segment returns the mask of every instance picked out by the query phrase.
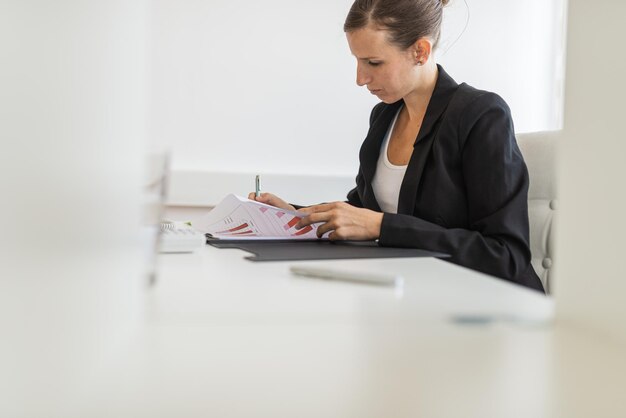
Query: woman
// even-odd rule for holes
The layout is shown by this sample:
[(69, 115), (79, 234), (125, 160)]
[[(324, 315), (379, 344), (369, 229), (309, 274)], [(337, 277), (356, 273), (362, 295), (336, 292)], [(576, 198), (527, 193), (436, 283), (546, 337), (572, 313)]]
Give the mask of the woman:
[[(347, 17), (344, 28), (351, 51), (357, 60), (357, 85), (366, 87), (383, 102), (374, 107), (370, 117), (370, 129), (360, 151), (360, 165), (355, 188), (349, 192), (347, 201), (322, 204), (299, 209), (306, 215), (296, 227), (319, 222), (318, 235), (328, 233), (331, 240), (378, 240), (381, 246), (412, 247), (451, 254), (449, 261), (541, 291), (543, 287), (530, 262), (527, 194), (529, 181), (526, 166), (516, 143), (510, 111), (506, 103), (496, 94), (478, 90), (464, 84), (459, 85), (434, 61), (433, 52), (439, 40), (443, 8), (449, 0), (355, 0)], [(257, 201), (292, 210), (293, 206), (269, 193), (263, 193)]]

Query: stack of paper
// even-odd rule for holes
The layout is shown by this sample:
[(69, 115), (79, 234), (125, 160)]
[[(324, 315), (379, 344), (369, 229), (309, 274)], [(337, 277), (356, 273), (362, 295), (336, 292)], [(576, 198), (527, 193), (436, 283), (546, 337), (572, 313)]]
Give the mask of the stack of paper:
[(317, 224), (310, 225), (298, 230), (294, 227), (303, 216), (297, 212), (285, 210), (231, 194), (226, 197), (200, 221), (194, 222), (194, 227), (202, 232), (209, 234), (214, 238), (225, 239), (249, 240), (286, 239), (317, 239)]

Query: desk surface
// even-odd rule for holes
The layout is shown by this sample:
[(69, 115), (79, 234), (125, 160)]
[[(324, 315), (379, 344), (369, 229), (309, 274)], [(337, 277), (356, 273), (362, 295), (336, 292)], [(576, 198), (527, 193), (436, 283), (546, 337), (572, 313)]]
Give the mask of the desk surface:
[[(621, 416), (626, 407), (620, 399), (624, 388), (625, 357), (617, 348), (552, 325), (553, 301), (535, 292), (434, 259), (348, 260), (304, 263), (402, 274), (406, 281), (402, 293), (396, 289), (295, 277), (287, 271), (292, 262), (255, 263), (242, 259), (247, 254), (239, 250), (204, 248), (193, 254), (169, 254), (160, 256), (158, 284), (149, 290), (145, 330), (121, 370), (113, 371), (110, 394), (125, 394), (105, 403), (108, 416), (192, 417), (488, 417)], [(605, 415), (596, 414), (607, 403)], [(603, 386), (598, 391), (598, 371)], [(585, 359), (594, 355), (593, 365)]]

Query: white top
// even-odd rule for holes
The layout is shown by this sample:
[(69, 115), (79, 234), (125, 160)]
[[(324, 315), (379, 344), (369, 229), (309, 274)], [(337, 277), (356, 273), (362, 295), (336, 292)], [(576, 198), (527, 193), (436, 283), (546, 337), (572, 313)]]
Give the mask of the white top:
[(397, 213), (400, 188), (408, 165), (397, 166), (391, 163), (387, 157), (389, 140), (402, 106), (398, 111), (389, 127), (382, 144), (374, 177), (372, 183), (374, 194), (379, 205), (382, 211), (388, 213)]

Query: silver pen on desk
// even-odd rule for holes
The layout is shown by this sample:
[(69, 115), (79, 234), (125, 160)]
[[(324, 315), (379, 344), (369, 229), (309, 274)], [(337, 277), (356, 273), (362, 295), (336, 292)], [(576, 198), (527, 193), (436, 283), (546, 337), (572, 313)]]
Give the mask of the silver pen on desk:
[(301, 276), (332, 280), (336, 280), (366, 284), (386, 286), (395, 286), (402, 287), (404, 282), (403, 278), (398, 275), (357, 271), (351, 271), (311, 266), (290, 266), (291, 273)]
[(260, 185), (260, 175), (257, 174), (255, 178), (255, 197), (258, 198), (261, 196)]

